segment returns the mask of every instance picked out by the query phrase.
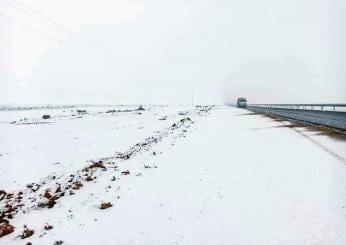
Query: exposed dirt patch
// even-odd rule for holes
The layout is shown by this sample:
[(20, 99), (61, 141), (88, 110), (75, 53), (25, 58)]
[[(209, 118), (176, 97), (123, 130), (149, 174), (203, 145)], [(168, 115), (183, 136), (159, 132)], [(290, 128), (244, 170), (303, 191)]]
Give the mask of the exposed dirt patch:
[(1, 224), (0, 227), (0, 237), (2, 237), (11, 233), (14, 232), (14, 227), (12, 225), (8, 224)]

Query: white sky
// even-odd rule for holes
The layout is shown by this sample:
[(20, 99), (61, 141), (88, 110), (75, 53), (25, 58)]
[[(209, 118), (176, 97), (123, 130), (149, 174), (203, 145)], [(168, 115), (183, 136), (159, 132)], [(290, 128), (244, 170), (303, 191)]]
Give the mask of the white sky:
[[(346, 47), (346, 1), (338, 0), (176, 0), (42, 0), (0, 0), (0, 103), (191, 103), (192, 92), (196, 103), (208, 103), (233, 102), (237, 97), (246, 96), (251, 103), (317, 102), (346, 102), (346, 74), (345, 68)], [(21, 3), (68, 27), (80, 35), (95, 42), (108, 51), (100, 51), (64, 32), (58, 31), (24, 7)]]

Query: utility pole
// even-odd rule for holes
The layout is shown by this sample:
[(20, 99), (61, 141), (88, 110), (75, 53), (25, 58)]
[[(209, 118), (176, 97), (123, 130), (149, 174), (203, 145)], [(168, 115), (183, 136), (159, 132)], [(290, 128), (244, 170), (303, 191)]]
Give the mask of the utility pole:
[(194, 85), (192, 88), (191, 101), (192, 107), (194, 107)]

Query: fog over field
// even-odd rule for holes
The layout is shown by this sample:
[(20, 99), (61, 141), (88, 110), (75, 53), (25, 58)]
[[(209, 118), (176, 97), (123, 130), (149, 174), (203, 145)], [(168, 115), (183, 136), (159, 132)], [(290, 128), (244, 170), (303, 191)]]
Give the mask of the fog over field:
[(260, 103), (313, 102), (346, 102), (345, 44), (346, 38), (344, 25), (346, 16), (346, 3), (342, 0), (266, 0), (262, 1), (250, 0), (238, 1), (220, 0), (216, 1), (200, 0), (155, 1), (151, 0), (55, 1), (32, 0), (26, 5), (72, 30), (78, 35), (97, 43), (98, 47), (77, 38), (47, 24), (47, 20), (35, 15), (26, 8), (19, 5), (15, 8), (7, 0), (0, 3), (0, 103), (191, 103), (192, 95), (196, 103), (208, 103), (233, 102), (238, 96), (246, 96), (250, 102)]

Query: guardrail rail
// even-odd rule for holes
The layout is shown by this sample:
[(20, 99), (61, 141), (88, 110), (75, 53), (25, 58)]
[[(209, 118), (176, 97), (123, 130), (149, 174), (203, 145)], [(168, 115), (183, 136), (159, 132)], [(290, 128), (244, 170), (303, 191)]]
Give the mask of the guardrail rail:
[(248, 110), (260, 113), (271, 114), (279, 116), (286, 118), (329, 127), (341, 130), (346, 130), (346, 104), (249, 104), (247, 107)]

